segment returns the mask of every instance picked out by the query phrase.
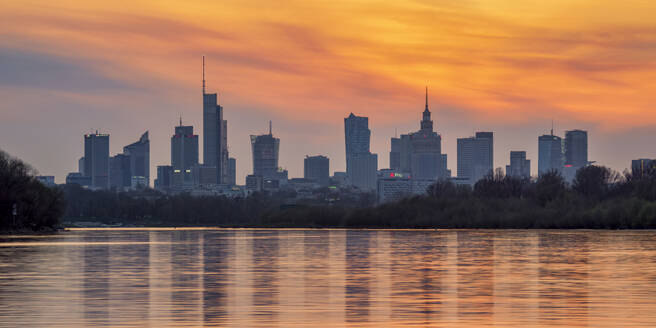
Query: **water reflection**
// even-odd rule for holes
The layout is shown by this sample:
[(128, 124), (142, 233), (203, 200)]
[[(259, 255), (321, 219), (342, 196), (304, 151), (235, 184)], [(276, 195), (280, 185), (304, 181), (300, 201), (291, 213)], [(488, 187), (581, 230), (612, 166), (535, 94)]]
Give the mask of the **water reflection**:
[(73, 231), (55, 236), (14, 236), (0, 240), (0, 327), (210, 327), (369, 326), (467, 327), (492, 326), (515, 327), (538, 326), (652, 327), (656, 325), (656, 297), (656, 233), (651, 231), (598, 232), (586, 231), (386, 231), (347, 230), (171, 230)]

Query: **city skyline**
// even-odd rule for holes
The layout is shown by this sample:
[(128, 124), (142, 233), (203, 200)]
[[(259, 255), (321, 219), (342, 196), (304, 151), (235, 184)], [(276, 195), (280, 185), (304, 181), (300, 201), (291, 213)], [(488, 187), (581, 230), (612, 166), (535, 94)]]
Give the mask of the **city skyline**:
[[(651, 145), (656, 125), (653, 90), (654, 63), (651, 54), (654, 40), (651, 4), (580, 1), (548, 2), (432, 3), (379, 4), (376, 11), (359, 16), (372, 4), (354, 1), (345, 12), (342, 4), (289, 4), (291, 9), (308, 13), (290, 20), (287, 8), (268, 8), (269, 17), (239, 15), (247, 10), (244, 4), (229, 2), (180, 7), (164, 3), (139, 4), (148, 17), (112, 4), (71, 2), (46, 5), (6, 2), (1, 5), (3, 36), (0, 57), (2, 95), (0, 133), (3, 150), (31, 162), (43, 175), (55, 175), (58, 183), (77, 166), (75, 159), (81, 157), (79, 135), (97, 130), (112, 135), (110, 154), (117, 154), (138, 132), (150, 130), (152, 173), (169, 158), (167, 140), (179, 115), (202, 132), (202, 116), (197, 95), (200, 82), (198, 59), (203, 54), (208, 56), (208, 90), (218, 90), (227, 122), (230, 157), (237, 158), (237, 180), (239, 184), (251, 170), (249, 135), (261, 133), (258, 122), (274, 120), (282, 143), (279, 165), (289, 170), (291, 177), (302, 177), (304, 155), (322, 154), (330, 157), (334, 171), (345, 171), (341, 119), (351, 112), (370, 118), (371, 152), (379, 154), (379, 168), (387, 167), (390, 139), (396, 131), (415, 131), (423, 101), (423, 85), (430, 87), (433, 118), (442, 137), (443, 153), (449, 154), (448, 168), (456, 168), (456, 139), (472, 135), (473, 130), (495, 132), (494, 168), (506, 166), (509, 150), (527, 150), (527, 158), (537, 164), (537, 136), (547, 133), (554, 118), (558, 136), (578, 128), (589, 132), (589, 159), (621, 171), (629, 167), (631, 158), (656, 158), (656, 151)], [(217, 22), (229, 21), (230, 28)], [(336, 28), (331, 22), (345, 22)], [(576, 19), (585, 12), (586, 20)], [(533, 176), (539, 165), (532, 165)]]

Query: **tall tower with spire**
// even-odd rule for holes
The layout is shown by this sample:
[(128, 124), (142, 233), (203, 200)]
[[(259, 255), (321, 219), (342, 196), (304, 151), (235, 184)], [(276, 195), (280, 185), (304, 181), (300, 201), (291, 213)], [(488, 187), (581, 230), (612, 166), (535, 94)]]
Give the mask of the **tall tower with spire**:
[(425, 109), (422, 116), (422, 120), (420, 124), (422, 133), (423, 132), (433, 132), (433, 122), (431, 119), (431, 112), (429, 111), (428, 102), (428, 97), (427, 88), (426, 86), (425, 103)]
[(205, 59), (203, 55), (202, 87), (203, 101), (203, 166), (216, 167), (217, 173), (217, 177), (216, 184), (225, 184), (229, 177), (228, 166), (229, 157), (227, 143), (227, 121), (223, 119), (223, 107), (218, 104), (218, 97), (217, 93), (206, 93), (205, 72)]

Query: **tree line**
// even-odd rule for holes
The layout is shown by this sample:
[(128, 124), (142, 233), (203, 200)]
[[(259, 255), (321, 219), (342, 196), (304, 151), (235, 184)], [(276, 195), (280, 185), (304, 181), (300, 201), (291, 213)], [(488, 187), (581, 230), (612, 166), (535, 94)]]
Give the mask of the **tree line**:
[(37, 231), (54, 228), (59, 222), (60, 217), (64, 214), (65, 206), (65, 201), (63, 193), (59, 188), (48, 187), (36, 179), (37, 172), (31, 167), (19, 159), (13, 158), (4, 152), (0, 150), (0, 231), (15, 231), (26, 230)]

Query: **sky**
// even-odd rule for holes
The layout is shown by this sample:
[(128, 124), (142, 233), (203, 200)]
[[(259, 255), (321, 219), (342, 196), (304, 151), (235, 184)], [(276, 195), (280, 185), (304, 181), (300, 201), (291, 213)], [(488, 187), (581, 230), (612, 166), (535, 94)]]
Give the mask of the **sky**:
[(274, 135), (281, 139), (280, 166), (289, 170), (291, 177), (302, 177), (304, 156), (322, 154), (330, 157), (331, 172), (345, 170), (343, 119), (350, 113), (369, 117), (373, 152), (379, 153), (379, 168), (389, 167), (390, 136), (418, 130), (424, 103), (424, 86), (429, 88), (429, 105), (452, 171), (456, 172), (456, 140), (479, 131), (495, 131), (495, 168), (509, 164), (509, 150), (526, 150), (535, 174), (537, 170), (537, 137), (549, 132), (553, 119), (556, 134), (563, 135), (565, 130), (582, 129), (589, 131), (589, 159), (621, 171), (630, 165), (631, 158), (656, 158), (656, 2), (649, 0), (569, 0), (297, 1), (231, 0), (213, 1), (99, 1), (63, 0), (53, 1), (5, 0), (0, 3), (0, 149), (33, 165), (43, 175), (55, 175), (57, 182), (64, 182), (66, 173), (77, 171), (77, 161), (83, 154), (83, 134), (96, 130), (110, 134), (110, 154), (118, 153), (148, 129), (151, 141), (151, 182), (156, 176), (155, 166), (170, 164), (170, 137), (180, 117), (200, 134), (202, 158), (202, 132), (201, 57), (206, 56), (207, 91), (217, 92), (228, 123), (228, 141), (231, 157), (237, 158), (237, 183), (252, 171), (249, 135), (265, 133), (272, 119)]

